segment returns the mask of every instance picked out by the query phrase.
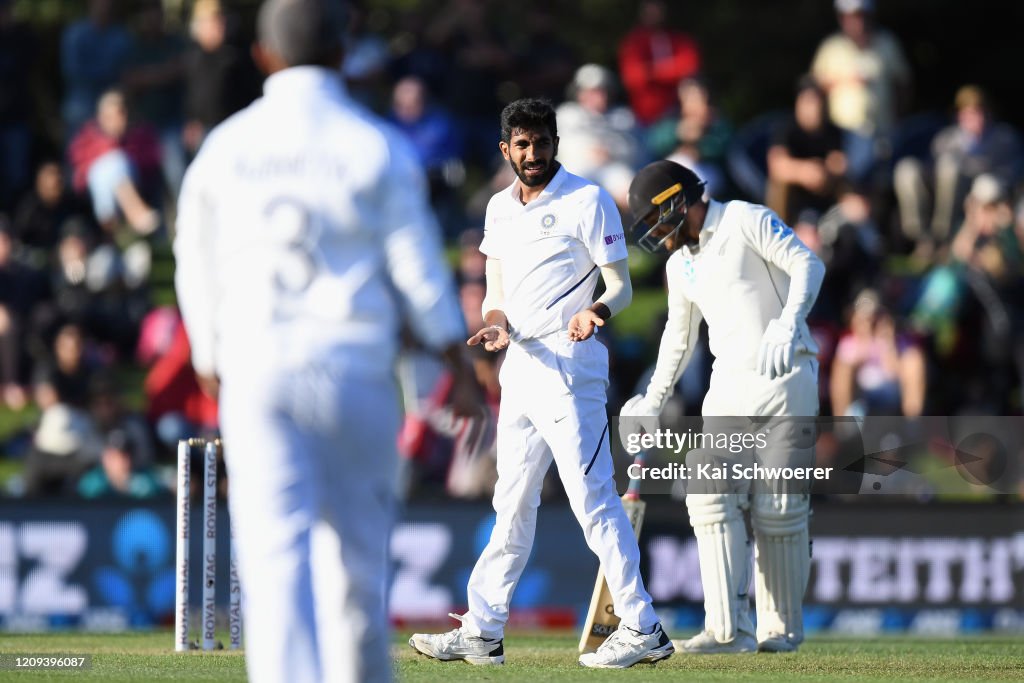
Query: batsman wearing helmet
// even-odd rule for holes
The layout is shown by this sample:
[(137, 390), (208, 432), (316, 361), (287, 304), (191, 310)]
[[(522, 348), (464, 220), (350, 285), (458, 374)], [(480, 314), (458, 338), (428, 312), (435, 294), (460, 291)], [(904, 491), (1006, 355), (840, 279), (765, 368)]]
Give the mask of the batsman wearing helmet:
[[(710, 387), (703, 404), (704, 430), (713, 424), (772, 432), (769, 438), (776, 453), (783, 452), (787, 464), (810, 465), (813, 461), (813, 421), (785, 419), (818, 415), (816, 346), (805, 321), (824, 276), (824, 265), (769, 208), (740, 201), (722, 203), (702, 197), (704, 184), (693, 171), (671, 161), (657, 161), (640, 170), (631, 184), (628, 200), (640, 246), (649, 251), (667, 250), (668, 315), (655, 370), (645, 393), (628, 400), (621, 410), (621, 417), (658, 417), (689, 360), (702, 318), (708, 322), (710, 347), (715, 359)], [(697, 540), (707, 616), (703, 632), (676, 647), (693, 654), (796, 650), (803, 638), (801, 605), (810, 566), (808, 527), (809, 497), (806, 491), (739, 480), (707, 488), (689, 485), (686, 505)], [(756, 541), (756, 639), (749, 613), (749, 545), (743, 513), (749, 508)], [(695, 449), (688, 454), (688, 462), (724, 457), (713, 450)]]

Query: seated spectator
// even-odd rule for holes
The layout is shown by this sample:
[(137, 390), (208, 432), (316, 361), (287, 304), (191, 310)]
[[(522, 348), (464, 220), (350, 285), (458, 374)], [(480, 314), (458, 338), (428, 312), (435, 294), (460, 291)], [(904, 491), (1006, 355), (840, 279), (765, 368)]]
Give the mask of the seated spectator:
[[(478, 228), (464, 230), (459, 239), (460, 252), (459, 259), (458, 277), (461, 282), (469, 281), (483, 282), (485, 278), (486, 256), (479, 249), (483, 239), (483, 231)], [(468, 329), (480, 329), (468, 324)]]
[(825, 39), (818, 48), (812, 62), (811, 73), (828, 95), (830, 119), (845, 132), (844, 146), (850, 165), (850, 178), (857, 182), (864, 182), (887, 153), (888, 141), (900, 114), (906, 111), (910, 93), (911, 72), (898, 40), (889, 32), (875, 25), (874, 0), (834, 0), (841, 31)]
[[(839, 202), (818, 219), (816, 229), (819, 248), (815, 250), (826, 266), (826, 272), (814, 311), (837, 326), (842, 325), (842, 310), (861, 291), (875, 284), (881, 272), (884, 247), (879, 229), (872, 215), (872, 203), (869, 193), (853, 186), (847, 186), (840, 190)], [(803, 239), (803, 235), (797, 230), (797, 236)]]
[[(479, 330), (485, 326), (482, 307), (486, 291), (485, 271), (487, 258), (479, 249), (483, 236), (483, 231), (478, 229), (468, 229), (461, 234), (459, 240), (460, 252), (457, 276), (459, 289), (459, 298), (467, 330)], [(487, 354), (488, 358), (493, 354)]]
[(142, 323), (138, 351), (138, 361), (150, 367), (144, 382), (147, 419), (155, 428), (158, 439), (165, 452), (172, 453), (178, 440), (197, 436), (206, 437), (215, 435), (218, 417), (217, 402), (201, 390), (191, 363), (191, 350), (187, 335), (179, 314), (175, 309), (159, 308), (148, 314)]
[(678, 94), (680, 111), (678, 115), (665, 117), (650, 128), (646, 135), (648, 149), (656, 158), (666, 157), (693, 170), (708, 183), (707, 194), (720, 197), (726, 189), (724, 165), (733, 129), (718, 113), (712, 105), (709, 89), (705, 82), (697, 78), (689, 78), (679, 83)]
[(571, 172), (598, 184), (608, 191), (620, 207), (626, 207), (628, 188), (635, 170), (642, 161), (635, 117), (627, 107), (614, 105), (612, 100), (615, 83), (614, 76), (610, 70), (595, 64), (587, 64), (577, 69), (571, 89), (573, 99), (562, 104), (556, 110), (559, 137), (558, 160)]
[(463, 144), (453, 118), (441, 108), (433, 104), (423, 80), (415, 76), (406, 76), (398, 81), (393, 89), (391, 113), (388, 119), (410, 140), (427, 174), (440, 172), (447, 164), (458, 161), (462, 154)]
[(196, 0), (192, 10), (190, 32), (195, 44), (185, 55), (185, 127), (183, 133), (183, 143), (188, 154), (194, 155), (210, 130), (231, 115), (248, 105), (259, 93), (259, 79), (248, 53), (229, 41), (228, 17), (220, 0)]
[(769, 182), (767, 202), (787, 223), (792, 223), (802, 210), (809, 209), (823, 212), (836, 202), (838, 184), (846, 170), (846, 157), (842, 150), (842, 133), (828, 118), (827, 103), (824, 93), (813, 79), (803, 77), (798, 84), (793, 118), (777, 130), (774, 141), (768, 152), (768, 164)]
[(936, 246), (947, 242), (951, 236), (951, 229), (958, 222), (960, 208), (973, 180), (982, 174), (991, 174), (1000, 182), (1009, 187), (1018, 177), (1024, 160), (1019, 139), (1014, 130), (1007, 125), (993, 120), (990, 105), (984, 92), (976, 86), (964, 86), (955, 94), (956, 123), (940, 131), (932, 142), (932, 164), (927, 164), (910, 157), (898, 161), (894, 173), (894, 187), (899, 205), (901, 225), (904, 235), (915, 243), (923, 256), (929, 257)]
[(424, 81), (416, 76), (406, 76), (398, 81), (393, 90), (391, 111), (389, 119), (410, 141), (426, 172), (429, 184), (431, 203), (447, 235), (454, 236), (463, 227), (462, 202), (457, 192), (465, 179), (465, 168), (461, 159), (464, 149), (462, 134), (452, 116), (442, 108), (433, 103)]
[(833, 362), (830, 383), (833, 414), (839, 416), (892, 415), (919, 416), (923, 413), (926, 390), (926, 370), (924, 353), (909, 336), (898, 333), (892, 315), (882, 307), (879, 297), (873, 290), (863, 290), (854, 302), (848, 332), (840, 339)]
[(962, 325), (970, 344), (974, 373), (964, 385), (972, 408), (992, 414), (1007, 414), (1013, 410), (1010, 398), (1016, 385), (1024, 378), (1024, 262), (1021, 234), (1014, 229), (1014, 219), (1007, 190), (994, 176), (984, 174), (975, 179), (965, 203), (966, 217), (952, 244), (951, 257), (972, 300)]
[[(401, 469), (405, 487), (414, 487), (426, 483), (445, 483), (449, 495), (460, 497), (477, 497), (485, 494), (488, 482), (493, 486), (495, 431), (494, 417), (497, 413), (497, 395), (488, 395), (488, 409), (483, 416), (460, 418), (453, 414), (450, 406), (452, 378), (436, 356), (414, 346), (406, 346), (398, 360), (398, 375), (406, 411), (398, 436), (398, 450), (402, 458)], [(485, 387), (496, 386), (496, 365), (492, 353), (489, 358), (476, 357), (474, 364), (478, 378)]]
[(667, 6), (663, 0), (643, 0), (639, 5), (637, 25), (623, 38), (618, 50), (619, 70), (632, 110), (641, 126), (650, 125), (668, 113), (675, 104), (677, 85), (683, 80), (698, 74), (700, 67), (700, 54), (696, 42), (686, 34), (667, 27)]
[(135, 466), (151, 466), (155, 461), (155, 450), (149, 426), (142, 415), (127, 409), (124, 404), (122, 394), (114, 376), (108, 372), (101, 372), (96, 374), (90, 382), (89, 392), (89, 412), (101, 436), (107, 438), (118, 432), (128, 444)]
[(100, 459), (100, 463), (82, 475), (77, 484), (77, 492), (81, 497), (90, 499), (118, 497), (136, 499), (152, 498), (165, 491), (150, 469), (139, 460), (136, 449), (138, 445), (122, 430), (114, 430), (107, 435)]
[(25, 463), (24, 475), (25, 495), (30, 496), (54, 496), (72, 493), (80, 475), (97, 461), (102, 445), (94, 426), (85, 412), (62, 403), (57, 403), (45, 408), (42, 413), (39, 425), (33, 437), (33, 444)]
[(125, 65), (130, 44), (130, 36), (121, 24), (115, 20), (113, 0), (90, 0), (87, 17), (73, 23), (66, 28), (61, 38), (61, 67), (65, 91), (62, 112), (66, 136), (70, 137), (92, 116), (102, 93), (117, 84)]
[(1009, 414), (1016, 410), (1011, 399), (1024, 371), (1024, 346), (1022, 342), (1024, 253), (1020, 234), (1015, 228), (1006, 188), (992, 176), (982, 175), (975, 180), (965, 202), (965, 219), (951, 247), (948, 262), (929, 271), (913, 314), (918, 327), (934, 336), (937, 355), (945, 382), (935, 389), (945, 388), (944, 413)]
[(89, 191), (96, 218), (105, 230), (113, 231), (120, 213), (138, 234), (147, 235), (155, 231), (159, 223), (159, 215), (143, 197), (144, 188), (153, 187), (153, 179), (158, 177), (160, 156), (159, 142), (153, 130), (146, 125), (130, 126), (128, 110), (124, 96), (120, 91), (112, 90), (103, 94), (98, 103), (96, 119), (86, 123), (71, 142), (68, 149), (69, 161), (73, 170), (73, 188), (79, 192)]
[(28, 339), (27, 329), (35, 306), (44, 296), (43, 283), (38, 274), (14, 258), (15, 243), (12, 238), (10, 225), (4, 215), (0, 214), (0, 400), (11, 410), (20, 410), (28, 403), (24, 383), (25, 375), (24, 370), (27, 359), (25, 344)]
[(1013, 229), (1013, 213), (1005, 187), (996, 176), (983, 174), (976, 177), (964, 202), (965, 218), (952, 243), (950, 251), (953, 261), (984, 273), (992, 281), (998, 283), (1008, 283), (1022, 274), (1022, 259), (1021, 246)]
[(54, 405), (61, 404), (78, 409), (84, 409), (88, 404), (90, 383), (95, 373), (95, 369), (85, 355), (85, 342), (81, 328), (74, 324), (64, 324), (54, 338), (52, 359), (41, 361), (34, 370), (34, 396), (36, 404), (44, 410)]
[(64, 319), (85, 325), (90, 318), (94, 304), (95, 294), (88, 286), (90, 266), (90, 254), (96, 240), (96, 232), (90, 222), (77, 216), (64, 221), (60, 229), (60, 240), (57, 245), (49, 274), (48, 291), (48, 300), (35, 314), (39, 326), (52, 334)]
[(59, 241), (61, 225), (70, 218), (83, 215), (88, 209), (67, 188), (62, 167), (57, 161), (50, 160), (42, 163), (37, 169), (34, 190), (22, 198), (14, 215), (13, 227), (14, 233), (21, 245), (35, 252), (35, 260), (41, 264), (50, 258)]
[(109, 352), (130, 353), (134, 346), (139, 324), (148, 306), (146, 290), (143, 286), (149, 267), (149, 247), (144, 241), (137, 242), (121, 252), (113, 242), (97, 240), (95, 228), (87, 221), (72, 217), (61, 228), (62, 235), (49, 276), (46, 301), (37, 306), (33, 314), (33, 325), (38, 334), (48, 337), (65, 321), (73, 322)]

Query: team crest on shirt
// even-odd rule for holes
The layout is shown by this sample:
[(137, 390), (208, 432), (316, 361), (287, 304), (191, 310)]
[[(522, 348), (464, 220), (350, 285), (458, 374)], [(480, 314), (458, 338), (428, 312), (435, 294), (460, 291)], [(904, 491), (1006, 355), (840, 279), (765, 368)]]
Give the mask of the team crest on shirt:
[(545, 214), (541, 220), (541, 230), (542, 234), (549, 234), (553, 229), (558, 221), (554, 214)]

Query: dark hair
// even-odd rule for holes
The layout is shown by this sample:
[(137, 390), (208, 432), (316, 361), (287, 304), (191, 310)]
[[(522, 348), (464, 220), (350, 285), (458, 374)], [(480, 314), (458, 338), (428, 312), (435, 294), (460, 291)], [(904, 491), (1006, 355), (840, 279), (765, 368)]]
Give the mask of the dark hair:
[(806, 74), (799, 77), (796, 83), (795, 94), (799, 95), (805, 91), (812, 90), (823, 100), (827, 99), (826, 92), (818, 80), (812, 75)]
[(280, 56), (288, 66), (313, 65), (334, 66), (335, 57), (340, 59), (348, 16), (346, 3), (342, 0), (265, 0), (259, 11), (257, 23), (257, 30), (260, 42)]
[(545, 99), (524, 98), (512, 102), (503, 109), (501, 116), (501, 140), (506, 143), (510, 142), (514, 130), (535, 131), (547, 128), (553, 138), (557, 136), (557, 128), (555, 111), (551, 103)]

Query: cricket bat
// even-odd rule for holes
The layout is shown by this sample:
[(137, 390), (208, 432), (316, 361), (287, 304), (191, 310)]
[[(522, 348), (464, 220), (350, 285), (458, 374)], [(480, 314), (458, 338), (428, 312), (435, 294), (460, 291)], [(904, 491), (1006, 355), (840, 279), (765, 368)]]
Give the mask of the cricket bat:
[[(614, 613), (613, 599), (604, 576), (603, 569), (599, 566), (594, 590), (578, 648), (580, 653), (595, 651), (613, 631), (617, 629), (621, 618)], [(635, 535), (639, 540), (646, 504), (639, 496), (640, 479), (631, 479), (622, 500), (624, 507), (633, 529)], [(634, 463), (642, 466), (645, 454), (642, 450), (635, 458)]]

